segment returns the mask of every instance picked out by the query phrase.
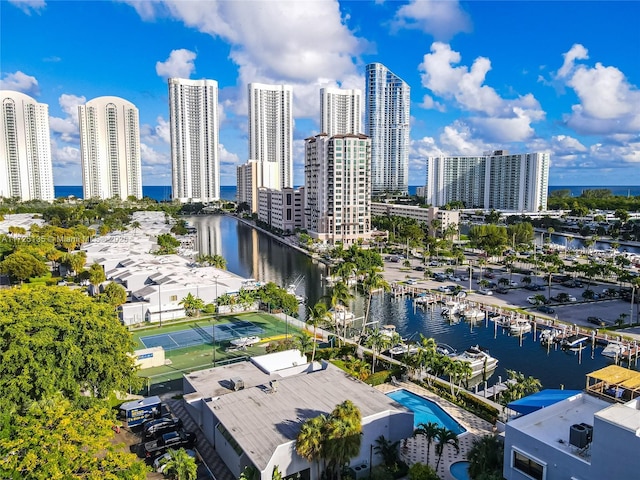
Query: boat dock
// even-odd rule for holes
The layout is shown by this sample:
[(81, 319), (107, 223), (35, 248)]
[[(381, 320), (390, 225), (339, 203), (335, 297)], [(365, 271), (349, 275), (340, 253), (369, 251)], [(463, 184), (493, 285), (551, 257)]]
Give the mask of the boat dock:
[(486, 380), (484, 383), (484, 388), (481, 390), (479, 390), (479, 385), (476, 385), (474, 393), (478, 396), (495, 401), (498, 400), (501, 393), (507, 390), (510, 384), (514, 384), (517, 382), (513, 379), (509, 379), (503, 382), (501, 377), (499, 377), (498, 382), (490, 387), (488, 387)]

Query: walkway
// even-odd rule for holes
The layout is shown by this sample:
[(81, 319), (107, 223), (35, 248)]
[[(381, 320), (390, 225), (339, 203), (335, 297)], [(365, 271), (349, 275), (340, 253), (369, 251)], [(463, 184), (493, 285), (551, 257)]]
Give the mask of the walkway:
[[(400, 381), (395, 384), (383, 384), (375, 387), (384, 393), (402, 388), (428, 399), (436, 403), (464, 427), (468, 431), (458, 436), (460, 451), (457, 455), (455, 449), (449, 446), (445, 448), (437, 473), (442, 480), (456, 480), (450, 473), (450, 466), (457, 462), (466, 461), (467, 455), (475, 440), (484, 436), (493, 434), (493, 425), (456, 405), (445, 400), (433, 393), (413, 383)], [(419, 462), (425, 464), (427, 463), (427, 443), (423, 435), (408, 439), (406, 449), (402, 448), (402, 459), (409, 465)], [(435, 444), (432, 443), (429, 455), (429, 463), (434, 469), (438, 458), (435, 453)]]
[(237, 480), (231, 472), (226, 466), (211, 444), (186, 410), (183, 400), (169, 399), (165, 399), (164, 401), (175, 415), (182, 420), (185, 431), (196, 432), (197, 438), (197, 443), (196, 448), (202, 459), (208, 468), (209, 475), (203, 477), (199, 474), (198, 479), (209, 478), (216, 480)]

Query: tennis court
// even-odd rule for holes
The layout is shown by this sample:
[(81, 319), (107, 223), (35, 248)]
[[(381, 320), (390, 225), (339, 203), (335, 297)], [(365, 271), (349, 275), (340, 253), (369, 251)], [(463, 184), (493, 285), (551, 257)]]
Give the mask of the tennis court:
[(203, 344), (210, 344), (228, 341), (242, 337), (257, 336), (263, 336), (265, 330), (251, 322), (243, 320), (215, 325), (210, 324), (202, 326), (194, 323), (190, 328), (169, 333), (140, 337), (140, 342), (147, 348), (161, 346), (167, 351), (190, 347)]

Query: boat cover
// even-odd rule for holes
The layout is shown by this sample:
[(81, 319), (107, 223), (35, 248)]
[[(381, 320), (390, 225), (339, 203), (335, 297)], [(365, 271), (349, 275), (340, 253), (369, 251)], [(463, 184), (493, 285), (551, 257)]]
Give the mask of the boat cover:
[(546, 389), (512, 402), (507, 405), (507, 408), (522, 414), (525, 415), (549, 406), (583, 392), (579, 390)]

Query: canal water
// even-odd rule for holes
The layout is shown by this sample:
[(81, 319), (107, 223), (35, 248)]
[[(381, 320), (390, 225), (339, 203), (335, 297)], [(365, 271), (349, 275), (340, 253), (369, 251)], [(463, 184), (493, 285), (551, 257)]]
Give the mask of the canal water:
[[(411, 298), (393, 298), (389, 294), (373, 296), (369, 320), (380, 325), (391, 324), (396, 325), (398, 333), (405, 339), (418, 340), (420, 333), (427, 337), (433, 337), (439, 343), (445, 343), (461, 351), (473, 345), (484, 347), (499, 360), (498, 367), (489, 379), (489, 385), (507, 377), (506, 369), (514, 370), (539, 379), (545, 388), (583, 389), (585, 385), (585, 374), (609, 365), (611, 361), (601, 355), (602, 347), (586, 347), (580, 355), (553, 349), (549, 351), (534, 339), (533, 332), (526, 334), (522, 338), (510, 336), (500, 328), (496, 330), (492, 321), (473, 324), (462, 322), (452, 324), (442, 317), (438, 307), (426, 310), (414, 309)], [(323, 278), (328, 274), (325, 266), (286, 246), (271, 237), (248, 226), (230, 216), (210, 215), (185, 218), (198, 229), (196, 250), (204, 254), (221, 254), (227, 261), (227, 268), (235, 274), (261, 281), (271, 281), (283, 287), (296, 282), (296, 294), (307, 296), (307, 302), (310, 306), (330, 291)], [(365, 298), (359, 297), (351, 303), (356, 317), (363, 317)], [(304, 307), (299, 314), (304, 318)]]

